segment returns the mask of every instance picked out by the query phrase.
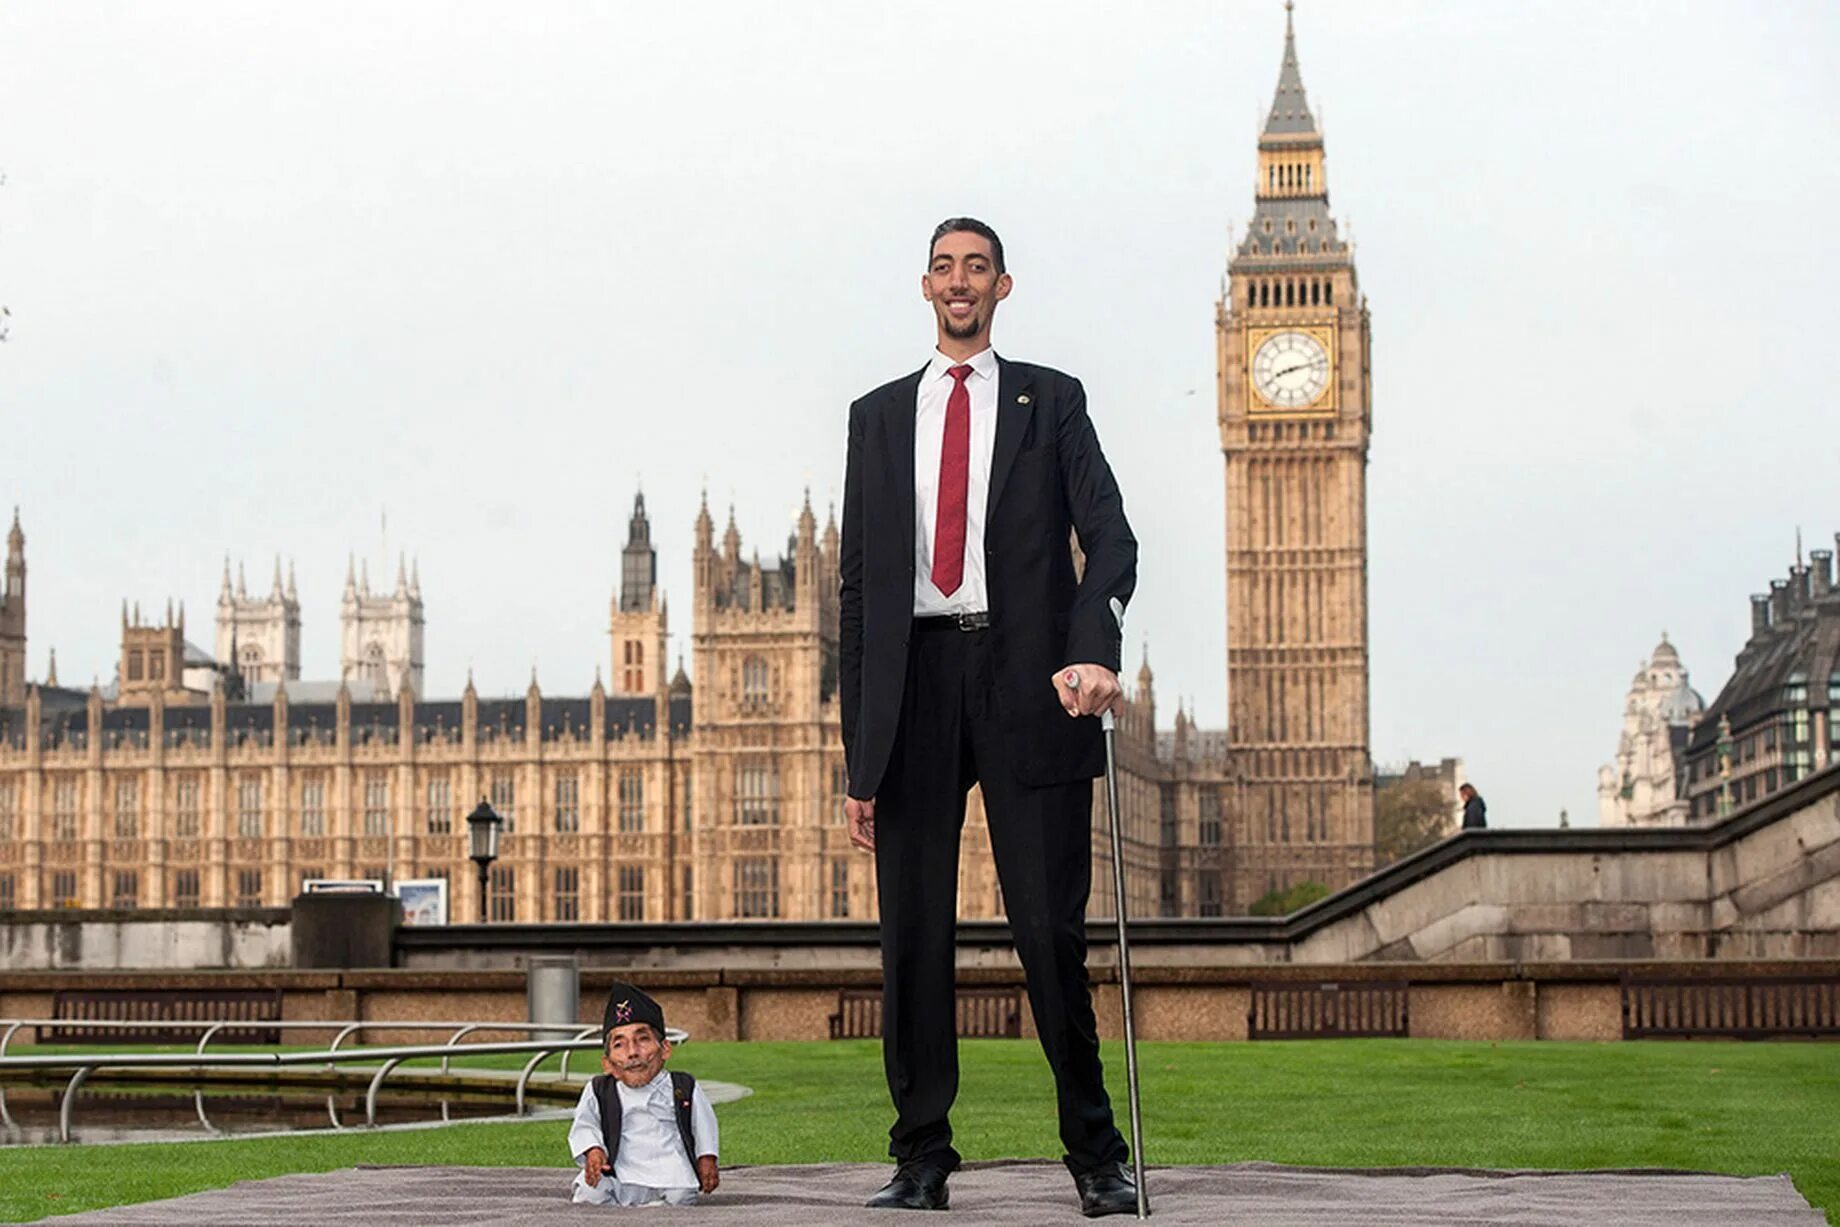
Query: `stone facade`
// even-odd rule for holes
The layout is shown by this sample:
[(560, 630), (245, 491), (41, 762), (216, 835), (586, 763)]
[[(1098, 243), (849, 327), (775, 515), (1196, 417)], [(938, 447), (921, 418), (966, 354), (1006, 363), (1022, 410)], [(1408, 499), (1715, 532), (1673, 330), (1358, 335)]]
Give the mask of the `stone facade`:
[(393, 590), (371, 592), (367, 562), (354, 573), (350, 565), (341, 602), (341, 677), (354, 687), (393, 696), (406, 687), (415, 694), (423, 693), (423, 655), (424, 621), (418, 566), (411, 570), (401, 558)]
[(236, 584), (232, 589), (230, 560), (226, 558), (216, 612), (215, 659), (227, 665), (232, 661), (247, 685), (300, 680), (300, 607), (291, 563), (284, 588), (280, 560), (276, 560), (271, 588), (265, 596), (250, 597), (240, 563), (237, 569)]
[(1799, 557), (1786, 578), (1771, 581), (1770, 593), (1751, 596), (1752, 633), (1736, 658), (1733, 675), (1691, 730), (1685, 749), (1680, 791), (1687, 801), (1689, 821), (1705, 823), (1778, 792), (1840, 760), (1840, 589), (1835, 585), (1833, 552), (1823, 549), (1811, 551), (1807, 563), (1801, 561)]
[(1220, 787), (1233, 822), (1232, 898), (1240, 904), (1306, 879), (1339, 889), (1373, 870), (1373, 772), (1369, 746), (1365, 475), (1371, 420), (1368, 307), (1358, 285), (1352, 251), (1329, 211), (1323, 138), (1307, 105), (1288, 16), (1279, 84), (1259, 142), (1255, 216), (1229, 265), (1224, 294), (1216, 308), (1219, 426), (1226, 476), (1228, 724)]
[(1691, 727), (1705, 709), (1703, 699), (1691, 688), (1685, 666), (1665, 634), (1647, 662), (1636, 673), (1626, 698), (1623, 726), (1614, 763), (1599, 769), (1600, 826), (1611, 827), (1683, 825), (1687, 820), (1688, 802), (1677, 788), (1677, 777)]

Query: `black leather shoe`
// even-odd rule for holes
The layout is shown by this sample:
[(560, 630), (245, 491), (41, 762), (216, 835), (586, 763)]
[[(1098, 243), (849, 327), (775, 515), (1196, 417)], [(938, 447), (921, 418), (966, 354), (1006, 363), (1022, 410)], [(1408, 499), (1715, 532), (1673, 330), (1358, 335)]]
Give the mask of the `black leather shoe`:
[(937, 1165), (917, 1160), (901, 1164), (892, 1179), (865, 1204), (869, 1208), (924, 1210), (944, 1210), (948, 1208), (947, 1170)]
[(1080, 1196), (1082, 1213), (1088, 1217), (1116, 1214), (1135, 1214), (1137, 1209), (1137, 1196), (1131, 1168), (1122, 1162), (1113, 1162), (1074, 1176)]

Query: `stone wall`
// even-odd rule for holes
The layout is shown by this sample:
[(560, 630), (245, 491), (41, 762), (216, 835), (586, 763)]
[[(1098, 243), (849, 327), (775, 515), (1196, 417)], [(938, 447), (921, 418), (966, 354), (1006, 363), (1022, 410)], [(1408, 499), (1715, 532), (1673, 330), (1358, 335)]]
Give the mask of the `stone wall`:
[(152, 969), (259, 969), (288, 967), (290, 957), (289, 909), (176, 909), (158, 910), (17, 913), (0, 919), (0, 971)]

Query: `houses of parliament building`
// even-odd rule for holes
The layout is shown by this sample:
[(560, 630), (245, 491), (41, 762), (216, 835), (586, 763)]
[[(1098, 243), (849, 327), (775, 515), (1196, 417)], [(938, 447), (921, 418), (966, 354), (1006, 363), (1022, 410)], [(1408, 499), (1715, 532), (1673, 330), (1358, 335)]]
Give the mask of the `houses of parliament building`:
[[(463, 816), (486, 797), (508, 824), (485, 900), (492, 921), (563, 922), (874, 918), (873, 862), (847, 841), (838, 699), (838, 530), (805, 506), (777, 558), (744, 557), (732, 511), (719, 541), (706, 504), (694, 524), (690, 669), (667, 670), (668, 605), (657, 585), (652, 525), (636, 499), (610, 610), (610, 668), (586, 696), (546, 695), (534, 677), (523, 698), (424, 698), (420, 577), (401, 572), (387, 594), (350, 575), (342, 608), (342, 676), (332, 683), (299, 680), (299, 610), (291, 575), (255, 598), (226, 571), (210, 655), (186, 642), (183, 610), (148, 619), (124, 609), (117, 681), (86, 692), (26, 682), (26, 538), (15, 516), (0, 597), (0, 909), (284, 906), (309, 878), (448, 878), (455, 920), (480, 914)], [(1226, 485), (1228, 728), (1202, 731), (1181, 710), (1161, 729), (1149, 661), (1127, 683), (1117, 742), (1127, 880), (1133, 916), (1228, 916), (1302, 880), (1342, 888), (1373, 869), (1373, 771), (1369, 752), (1365, 471), (1370, 423), (1368, 315), (1349, 248), (1329, 211), (1323, 139), (1305, 97), (1288, 17), (1278, 88), (1258, 142), (1255, 218), (1231, 257), (1216, 314), (1219, 431)], [(981, 808), (974, 791), (966, 821), (958, 909), (968, 919), (1003, 914)], [(1095, 798), (1094, 883), (1111, 874), (1101, 798)], [(1093, 913), (1110, 912), (1110, 891), (1094, 890)]]

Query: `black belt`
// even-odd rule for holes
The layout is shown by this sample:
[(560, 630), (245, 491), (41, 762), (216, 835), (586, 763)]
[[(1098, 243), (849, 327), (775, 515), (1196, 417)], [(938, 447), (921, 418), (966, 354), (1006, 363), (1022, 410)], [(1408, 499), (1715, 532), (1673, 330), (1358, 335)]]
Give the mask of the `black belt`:
[(917, 616), (912, 620), (915, 630), (937, 630), (980, 631), (988, 629), (990, 625), (990, 616), (987, 611), (938, 615)]

